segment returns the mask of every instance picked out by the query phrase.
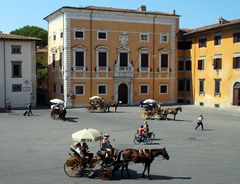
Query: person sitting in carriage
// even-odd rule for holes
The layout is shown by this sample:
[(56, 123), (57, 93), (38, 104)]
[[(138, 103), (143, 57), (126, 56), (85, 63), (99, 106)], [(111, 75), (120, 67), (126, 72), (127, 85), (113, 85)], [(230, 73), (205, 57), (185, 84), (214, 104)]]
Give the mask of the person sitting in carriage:
[(74, 155), (74, 156), (79, 157), (81, 157), (81, 147), (82, 147), (80, 142), (76, 142), (78, 143), (74, 143), (74, 144), (70, 146), (70, 150), (73, 151)]
[(106, 159), (113, 158), (114, 150), (114, 149), (111, 144), (109, 138), (110, 137), (109, 134), (104, 134), (103, 139), (101, 143), (101, 150), (104, 151), (105, 151), (105, 157)]
[(86, 142), (84, 142), (81, 147), (81, 152), (83, 156), (86, 160), (89, 165), (91, 162), (92, 157), (93, 159), (93, 153), (91, 153), (89, 152), (89, 148)]

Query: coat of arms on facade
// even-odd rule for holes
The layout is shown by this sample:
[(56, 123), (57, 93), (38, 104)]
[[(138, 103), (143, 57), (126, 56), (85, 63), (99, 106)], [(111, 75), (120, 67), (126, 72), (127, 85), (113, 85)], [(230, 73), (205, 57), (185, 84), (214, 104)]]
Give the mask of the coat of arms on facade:
[(128, 37), (127, 33), (121, 33), (119, 37), (120, 45), (120, 47), (128, 47)]

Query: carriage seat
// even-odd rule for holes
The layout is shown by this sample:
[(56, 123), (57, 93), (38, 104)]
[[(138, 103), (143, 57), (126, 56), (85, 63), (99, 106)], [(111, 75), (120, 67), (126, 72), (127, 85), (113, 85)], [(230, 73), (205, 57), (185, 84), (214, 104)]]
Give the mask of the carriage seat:
[(73, 152), (75, 156), (82, 157), (82, 155), (79, 149), (77, 149), (72, 145), (70, 145), (70, 150)]

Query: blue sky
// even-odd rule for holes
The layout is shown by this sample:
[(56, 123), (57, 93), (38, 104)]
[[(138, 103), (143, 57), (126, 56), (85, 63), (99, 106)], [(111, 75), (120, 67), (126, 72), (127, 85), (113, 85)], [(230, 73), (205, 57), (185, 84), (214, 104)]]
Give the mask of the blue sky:
[(4, 33), (9, 33), (9, 32), (22, 27), (26, 25), (30, 25), (37, 26), (43, 28), (47, 30), (47, 22), (43, 18), (63, 6), (81, 7), (94, 5), (95, 6), (100, 6), (120, 8), (136, 9), (143, 4), (147, 6), (147, 10), (152, 11), (159, 11), (167, 13), (171, 13), (175, 9), (177, 14), (181, 15), (180, 20), (180, 28), (195, 28), (207, 25), (216, 23), (219, 17), (223, 16), (222, 17), (228, 20), (240, 19), (240, 13), (239, 9), (240, 5), (240, 0), (170, 0), (43, 0), (39, 1), (31, 0), (1, 0), (0, 21), (0, 30)]

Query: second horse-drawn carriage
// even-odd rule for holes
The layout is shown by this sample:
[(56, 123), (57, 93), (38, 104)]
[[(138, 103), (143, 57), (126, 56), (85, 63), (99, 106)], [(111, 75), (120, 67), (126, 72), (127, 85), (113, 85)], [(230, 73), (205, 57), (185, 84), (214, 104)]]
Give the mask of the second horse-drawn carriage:
[(117, 108), (120, 102), (119, 101), (115, 102), (114, 101), (112, 102), (108, 102), (110, 103), (105, 102), (104, 98), (102, 98), (98, 96), (93, 96), (89, 98), (89, 104), (86, 108), (86, 111), (89, 112), (110, 112), (110, 107), (114, 107), (116, 109), (114, 110), (116, 113), (117, 109)]
[(143, 113), (142, 111), (141, 117), (144, 119), (163, 119), (164, 117), (164, 111), (161, 107), (160, 103), (156, 101), (151, 99), (146, 99), (148, 100), (145, 100), (140, 103), (140, 107), (143, 108)]
[(144, 109), (143, 110), (141, 114), (141, 117), (144, 119), (151, 119), (164, 120), (168, 119), (168, 115), (171, 114), (175, 117), (172, 118), (175, 120), (176, 116), (179, 110), (181, 113), (182, 109), (180, 106), (178, 106), (174, 108), (165, 108), (165, 109), (161, 107), (160, 103), (156, 101), (151, 99), (146, 99), (148, 100), (143, 101), (140, 103), (140, 107)]

